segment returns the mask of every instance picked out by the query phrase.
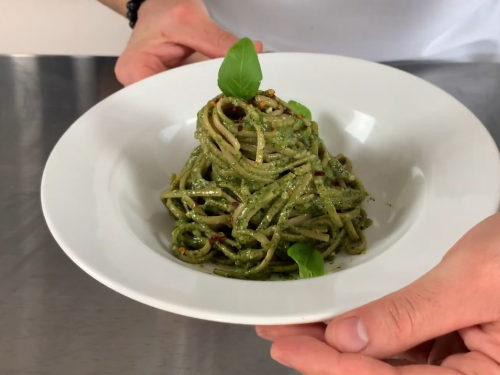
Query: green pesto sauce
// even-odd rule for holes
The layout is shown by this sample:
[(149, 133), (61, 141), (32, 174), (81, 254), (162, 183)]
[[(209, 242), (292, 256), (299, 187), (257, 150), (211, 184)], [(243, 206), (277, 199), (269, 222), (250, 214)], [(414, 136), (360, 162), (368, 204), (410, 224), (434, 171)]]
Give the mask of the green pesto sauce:
[[(216, 273), (222, 276), (255, 280), (266, 279), (274, 272), (284, 279), (295, 279), (297, 273), (285, 271), (273, 272), (273, 267), (282, 271), (295, 265), (286, 250), (295, 242), (310, 242), (326, 253), (330, 246), (335, 246), (324, 258), (326, 262), (333, 262), (336, 253), (342, 251), (349, 254), (363, 252), (365, 247), (364, 238), (352, 239), (347, 231), (329, 223), (318, 224), (320, 231), (312, 224), (308, 226), (288, 226), (289, 220), (302, 215), (305, 221), (331, 216), (331, 207), (352, 222), (353, 228), (361, 232), (373, 223), (359, 207), (368, 196), (353, 174), (347, 157), (329, 155), (318, 135), (317, 125), (284, 105), (282, 101), (265, 91), (259, 91), (262, 101), (254, 100), (248, 102), (241, 99), (219, 96), (198, 112), (195, 136), (201, 145), (194, 149), (182, 170), (166, 192), (168, 199), (162, 199), (176, 217), (173, 241), (174, 254), (184, 261), (197, 264), (213, 262), (222, 266)], [(213, 117), (218, 117), (221, 124), (241, 146), (237, 151), (227, 136), (216, 127)], [(314, 176), (307, 184), (302, 186), (296, 202), (289, 203), (304, 176)], [(315, 233), (328, 238), (328, 243), (313, 237)], [(263, 163), (257, 163), (257, 152), (262, 152)], [(259, 150), (259, 136), (264, 148)]]

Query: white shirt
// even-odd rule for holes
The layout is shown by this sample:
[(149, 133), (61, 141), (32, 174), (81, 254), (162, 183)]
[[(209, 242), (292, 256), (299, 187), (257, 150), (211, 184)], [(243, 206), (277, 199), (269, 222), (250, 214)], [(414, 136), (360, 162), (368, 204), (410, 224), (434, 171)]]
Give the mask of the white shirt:
[(204, 0), (212, 19), (225, 29), (240, 37), (246, 36), (263, 42), (266, 51), (330, 53), (355, 57), (376, 61), (393, 61), (397, 60), (436, 59), (464, 61), (500, 61), (500, 0)]

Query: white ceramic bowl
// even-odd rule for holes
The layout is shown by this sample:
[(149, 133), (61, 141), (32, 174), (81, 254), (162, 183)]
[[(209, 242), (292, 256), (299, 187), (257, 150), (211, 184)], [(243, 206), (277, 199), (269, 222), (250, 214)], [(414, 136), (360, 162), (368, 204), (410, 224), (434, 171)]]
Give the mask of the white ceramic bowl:
[(124, 89), (97, 105), (76, 122), (61, 139), (50, 156), (42, 180), (42, 205), (49, 228), (62, 248), (80, 267), (107, 286), (138, 301), (172, 312), (202, 319), (245, 324), (284, 324), (321, 321), (387, 294), (410, 283), (436, 265), (445, 253), (469, 228), (497, 210), (500, 200), (500, 165), (497, 147), (477, 118), (451, 96), (421, 79), (385, 66), (345, 57), (303, 54), (267, 54), (260, 57), (264, 78), (261, 88), (274, 88), (280, 98), (296, 100), (308, 106), (319, 124), (321, 136), (332, 153), (342, 152), (353, 160), (354, 170), (377, 201), (365, 205), (375, 225), (367, 231), (368, 249), (366, 255), (340, 258), (338, 271), (316, 279), (260, 282), (228, 279), (206, 273), (207, 269), (185, 264), (174, 257), (169, 250), (173, 220), (159, 200), (160, 191), (168, 185), (170, 173), (180, 171), (190, 152), (198, 144), (193, 136), (197, 110), (218, 93), (217, 74), (221, 60), (210, 61), (169, 71)]

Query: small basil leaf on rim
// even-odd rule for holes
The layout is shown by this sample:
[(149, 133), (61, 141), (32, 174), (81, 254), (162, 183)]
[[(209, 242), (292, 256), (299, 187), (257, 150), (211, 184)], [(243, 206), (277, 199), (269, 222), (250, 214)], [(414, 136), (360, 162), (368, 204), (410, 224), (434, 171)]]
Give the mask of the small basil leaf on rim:
[(307, 118), (308, 120), (312, 121), (312, 116), (311, 112), (307, 107), (302, 104), (292, 100), (287, 103), (291, 106), (289, 107), (291, 107), (300, 114)]
[(234, 44), (229, 50), (224, 59), (219, 71), (218, 80), (218, 85), (222, 92), (227, 96), (235, 97), (250, 101), (258, 92), (262, 78), (262, 73), (261, 68), (253, 42), (248, 38), (243, 38)]
[(296, 243), (288, 249), (287, 253), (298, 265), (300, 278), (311, 278), (325, 275), (324, 274), (324, 261), (320, 252), (314, 248), (313, 244), (307, 243)]

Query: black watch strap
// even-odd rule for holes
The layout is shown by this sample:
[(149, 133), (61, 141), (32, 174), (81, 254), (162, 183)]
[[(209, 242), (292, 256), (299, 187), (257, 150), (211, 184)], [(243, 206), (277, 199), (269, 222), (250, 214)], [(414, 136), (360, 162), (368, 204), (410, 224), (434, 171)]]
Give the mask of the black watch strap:
[(137, 22), (138, 18), (138, 11), (140, 7), (145, 0), (129, 0), (127, 4), (127, 19), (129, 20), (129, 24), (131, 28), (134, 28)]

